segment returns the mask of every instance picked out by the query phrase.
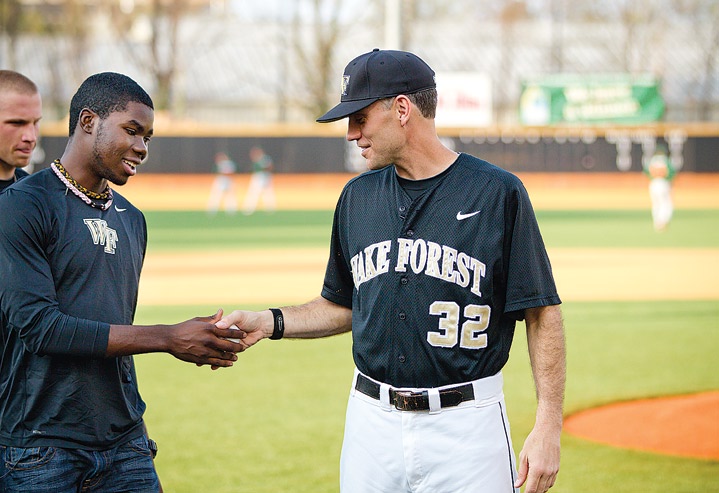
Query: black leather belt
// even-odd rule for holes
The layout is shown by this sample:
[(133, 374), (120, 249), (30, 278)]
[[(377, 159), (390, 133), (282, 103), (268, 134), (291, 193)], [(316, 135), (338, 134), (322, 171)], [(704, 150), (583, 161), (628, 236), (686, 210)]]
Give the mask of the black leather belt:
[[(418, 411), (430, 409), (428, 391), (403, 391), (390, 388), (389, 392), (390, 402), (397, 409), (403, 411)], [(452, 407), (466, 401), (474, 400), (474, 390), (472, 384), (465, 384), (459, 386), (441, 390), (439, 392), (441, 407)], [(380, 400), (380, 385), (361, 374), (358, 374), (355, 389), (360, 392), (374, 399)]]

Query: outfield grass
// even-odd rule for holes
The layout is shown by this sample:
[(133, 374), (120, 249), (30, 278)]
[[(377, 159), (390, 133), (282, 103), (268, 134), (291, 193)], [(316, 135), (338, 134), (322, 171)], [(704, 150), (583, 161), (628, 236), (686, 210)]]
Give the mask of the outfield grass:
[(551, 247), (583, 247), (674, 248), (719, 247), (719, 210), (710, 210), (695, 209), (676, 211), (672, 222), (667, 230), (661, 233), (654, 232), (649, 212), (641, 210), (538, 211), (537, 216), (546, 244)]
[[(214, 372), (178, 361), (167, 355), (143, 355), (136, 357), (142, 393), (148, 404), (147, 425), (160, 446), (157, 464), (167, 492), (260, 493), (326, 493), (338, 491), (338, 463), (346, 402), (352, 370), (349, 335), (313, 341), (265, 341), (241, 356), (235, 367)], [(682, 302), (565, 302), (563, 308), (567, 333), (568, 369), (566, 408), (567, 413), (604, 403), (635, 398), (687, 393), (719, 388), (716, 356), (719, 352), (719, 302), (713, 299)], [(680, 492), (719, 491), (719, 462), (670, 457), (603, 446), (564, 435), (562, 469), (553, 492)], [(205, 250), (253, 247), (327, 246), (332, 212), (312, 211), (209, 218), (202, 212), (147, 212), (150, 235), (149, 253), (178, 249)], [(678, 211), (669, 230), (660, 236), (651, 230), (651, 219), (643, 211), (538, 212), (539, 220), (548, 247), (657, 247), (719, 248), (719, 211)], [(505, 387), (516, 452), (533, 424), (535, 404), (522, 323), (505, 372)], [(139, 306), (137, 323), (172, 322), (215, 311), (216, 306)], [(242, 307), (259, 309), (284, 303), (269, 296), (266, 304)]]
[[(145, 213), (149, 230), (149, 250), (199, 250), (203, 251), (223, 249), (308, 247), (328, 247), (332, 221), (332, 211), (316, 211), (280, 211), (271, 214), (262, 212), (247, 216), (241, 214), (209, 216), (203, 211), (150, 211)], [(640, 210), (618, 210), (538, 211), (537, 215), (546, 244), (551, 247), (639, 247), (662, 248), (667, 247), (712, 248), (719, 247), (719, 210), (699, 210), (678, 210), (668, 230), (660, 234), (653, 231), (649, 212)]]
[(333, 211), (279, 211), (275, 213), (259, 212), (249, 216), (238, 213), (233, 215), (219, 214), (215, 216), (209, 216), (203, 211), (151, 211), (145, 213), (149, 232), (149, 250), (199, 250), (203, 251), (235, 249), (329, 246)]

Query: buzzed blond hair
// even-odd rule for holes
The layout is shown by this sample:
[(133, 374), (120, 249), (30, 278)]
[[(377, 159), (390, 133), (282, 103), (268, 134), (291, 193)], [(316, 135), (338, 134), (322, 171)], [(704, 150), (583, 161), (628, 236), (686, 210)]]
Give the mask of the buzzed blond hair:
[(37, 85), (27, 77), (20, 73), (10, 70), (0, 70), (0, 93), (7, 91), (12, 91), (24, 94), (35, 94), (39, 92)]

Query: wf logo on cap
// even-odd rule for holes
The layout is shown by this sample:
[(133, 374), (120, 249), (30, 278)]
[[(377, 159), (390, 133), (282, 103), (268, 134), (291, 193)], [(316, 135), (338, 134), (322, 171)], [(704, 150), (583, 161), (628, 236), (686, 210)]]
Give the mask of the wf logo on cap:
[(407, 95), (430, 89), (435, 89), (434, 71), (422, 60), (412, 53), (401, 51), (376, 49), (371, 52), (366, 53), (355, 58), (345, 67), (342, 78), (340, 103), (315, 121), (325, 123), (339, 120), (368, 107), (376, 101), (397, 96), (403, 94)]

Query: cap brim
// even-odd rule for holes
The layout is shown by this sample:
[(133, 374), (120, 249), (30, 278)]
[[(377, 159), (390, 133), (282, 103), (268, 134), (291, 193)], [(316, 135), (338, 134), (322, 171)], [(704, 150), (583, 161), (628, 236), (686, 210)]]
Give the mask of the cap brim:
[(317, 119), (316, 122), (321, 123), (327, 123), (337, 121), (365, 108), (381, 98), (372, 98), (368, 99), (342, 102)]

